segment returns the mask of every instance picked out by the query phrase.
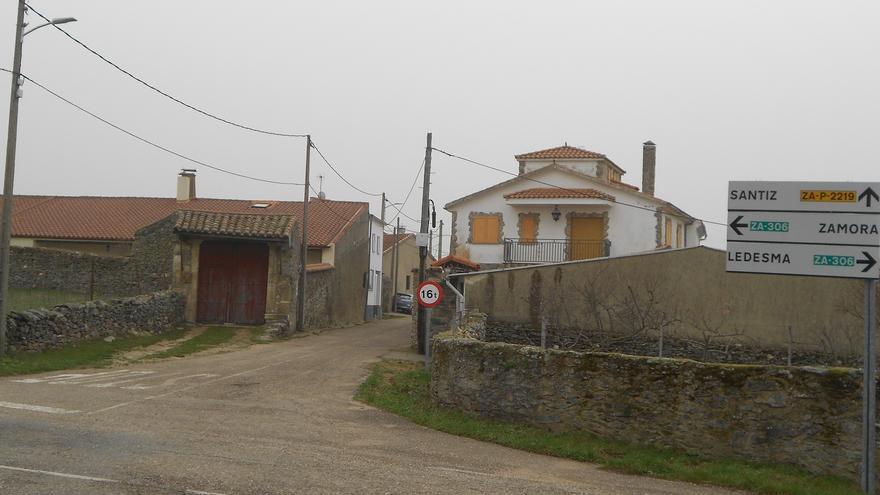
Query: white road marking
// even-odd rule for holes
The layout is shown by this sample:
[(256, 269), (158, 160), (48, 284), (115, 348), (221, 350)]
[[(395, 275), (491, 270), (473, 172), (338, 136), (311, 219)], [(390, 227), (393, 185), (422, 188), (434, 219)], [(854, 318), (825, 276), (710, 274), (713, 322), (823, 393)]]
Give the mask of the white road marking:
[(0, 465), (0, 469), (33, 473), (66, 478), (108, 483), (121, 483), (117, 480), (94, 477), (65, 473), (41, 470), (23, 468), (4, 465)]
[(12, 380), (10, 381), (17, 383), (24, 383), (29, 384), (47, 382), (56, 379), (69, 378), (82, 377), (89, 376), (89, 374), (63, 374), (59, 375), (55, 375), (47, 377)]
[[(38, 474), (58, 477), (72, 479), (95, 482), (113, 484), (120, 484), (124, 482), (112, 479), (88, 476), (66, 473), (26, 468), (4, 465), (0, 465), (0, 469)], [(220, 493), (185, 489), (183, 493), (194, 495), (227, 495)]]
[(85, 375), (81, 377), (69, 378), (58, 380), (49, 381), (48, 383), (54, 385), (80, 385), (86, 383), (97, 382), (109, 379), (117, 378), (131, 373), (129, 370), (118, 370), (120, 371), (103, 372)]
[[(134, 390), (143, 390), (164, 387), (172, 385), (182, 380), (189, 378), (203, 377), (207, 378), (219, 376), (220, 375), (209, 373), (202, 373), (198, 374), (189, 375), (167, 379), (160, 384), (147, 386), (148, 385), (137, 385), (122, 387), (119, 388)], [(179, 374), (178, 372), (173, 374)]]
[(126, 379), (109, 382), (92, 383), (84, 386), (94, 388), (105, 388), (124, 383), (128, 383), (154, 377), (150, 375), (155, 374), (155, 371), (133, 371), (128, 374), (114, 377), (111, 378), (124, 378)]
[(430, 469), (441, 470), (439, 471), (455, 472), (464, 474), (468, 474), (479, 475), (484, 476), (497, 477), (497, 475), (490, 473), (480, 472), (474, 471), (455, 468), (436, 466), (431, 466)]
[(15, 409), (28, 410), (53, 414), (72, 414), (82, 412), (79, 410), (68, 410), (59, 408), (44, 406), (25, 404), (1, 401), (0, 402), (0, 407)]

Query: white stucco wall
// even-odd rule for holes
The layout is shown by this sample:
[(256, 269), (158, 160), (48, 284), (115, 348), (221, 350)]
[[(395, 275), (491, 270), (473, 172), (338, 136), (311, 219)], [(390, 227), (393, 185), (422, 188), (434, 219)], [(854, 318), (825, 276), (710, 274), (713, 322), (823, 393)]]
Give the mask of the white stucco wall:
[(525, 173), (531, 172), (545, 167), (555, 163), (560, 166), (565, 167), (577, 172), (591, 176), (596, 176), (599, 160), (537, 160), (533, 161), (526, 161), (524, 169)]
[[(472, 212), (483, 213), (503, 213), (502, 238), (518, 239), (518, 213), (540, 213), (537, 237), (541, 239), (566, 239), (567, 214), (571, 212), (584, 213), (608, 212), (607, 238), (611, 241), (611, 256), (619, 256), (657, 249), (656, 236), (657, 218), (655, 214), (657, 204), (641, 195), (584, 179), (551, 168), (533, 177), (541, 181), (565, 187), (582, 188), (593, 188), (613, 195), (618, 202), (604, 205), (577, 205), (558, 203), (549, 200), (543, 205), (511, 205), (504, 199), (503, 195), (526, 189), (545, 186), (528, 180), (518, 181), (490, 192), (484, 193), (454, 206), (449, 209), (458, 213), (455, 229), (458, 246), (462, 246), (460, 253), (479, 263), (503, 263), (503, 244), (468, 244), (469, 230), (469, 216)], [(685, 235), (687, 246), (698, 245), (695, 223), (687, 227)], [(562, 214), (557, 222), (552, 219), (551, 213), (556, 204)], [(684, 223), (684, 219), (673, 216), (673, 248), (675, 241), (675, 226), (679, 223)], [(664, 216), (661, 231), (666, 226)], [(628, 206), (621, 203), (638, 206), (643, 208)]]
[(370, 232), (370, 241), (369, 276), (372, 282), (367, 294), (367, 306), (373, 306), (381, 305), (382, 283), (382, 262), (383, 240), (383, 223), (377, 218), (371, 215)]

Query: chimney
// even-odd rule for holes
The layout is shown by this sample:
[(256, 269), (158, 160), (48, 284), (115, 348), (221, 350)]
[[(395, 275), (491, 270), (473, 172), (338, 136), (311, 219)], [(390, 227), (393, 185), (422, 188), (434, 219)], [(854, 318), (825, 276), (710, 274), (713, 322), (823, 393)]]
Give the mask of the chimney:
[(195, 169), (182, 169), (178, 176), (177, 185), (177, 201), (182, 202), (196, 199), (196, 195), (195, 182), (196, 178)]
[(650, 140), (643, 143), (643, 156), (642, 179), (642, 192), (654, 197), (655, 185), (656, 151), (656, 145)]

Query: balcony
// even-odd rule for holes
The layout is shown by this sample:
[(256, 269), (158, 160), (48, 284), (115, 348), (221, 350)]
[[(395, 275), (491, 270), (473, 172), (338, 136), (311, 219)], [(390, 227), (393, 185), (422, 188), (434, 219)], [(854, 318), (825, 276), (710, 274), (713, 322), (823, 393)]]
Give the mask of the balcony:
[(511, 239), (504, 239), (504, 263), (519, 263), (530, 264), (553, 263), (589, 259), (610, 256), (610, 241), (606, 240), (596, 241), (557, 239), (537, 239), (533, 240)]

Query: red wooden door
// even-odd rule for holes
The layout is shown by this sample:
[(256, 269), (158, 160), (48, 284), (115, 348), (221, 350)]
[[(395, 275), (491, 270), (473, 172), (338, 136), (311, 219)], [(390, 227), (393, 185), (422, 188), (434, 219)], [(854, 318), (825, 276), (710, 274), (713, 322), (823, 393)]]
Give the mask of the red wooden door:
[(206, 242), (200, 246), (197, 307), (197, 321), (208, 323), (221, 323), (260, 324), (264, 322), (268, 273), (268, 246), (258, 244)]

